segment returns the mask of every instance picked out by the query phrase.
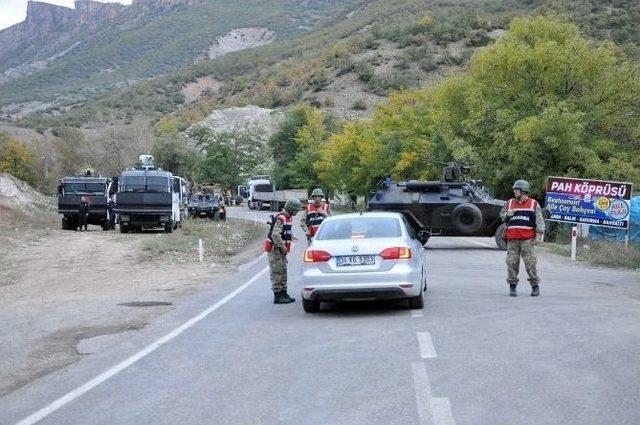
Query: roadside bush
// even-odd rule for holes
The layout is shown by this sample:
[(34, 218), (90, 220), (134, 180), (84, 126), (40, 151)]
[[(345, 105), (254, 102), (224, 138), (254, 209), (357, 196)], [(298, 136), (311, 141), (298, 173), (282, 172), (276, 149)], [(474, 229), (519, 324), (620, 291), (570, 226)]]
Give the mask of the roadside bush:
[(363, 99), (358, 99), (353, 103), (352, 108), (354, 110), (359, 110), (363, 111), (368, 109), (368, 106), (365, 100)]

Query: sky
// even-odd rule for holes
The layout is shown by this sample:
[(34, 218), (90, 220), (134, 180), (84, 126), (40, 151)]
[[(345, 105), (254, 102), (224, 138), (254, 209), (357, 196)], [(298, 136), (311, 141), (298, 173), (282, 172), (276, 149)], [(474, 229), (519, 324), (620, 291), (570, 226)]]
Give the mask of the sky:
[[(23, 21), (26, 18), (27, 0), (0, 0), (0, 30)], [(73, 8), (74, 2), (73, 0), (46, 0), (43, 2), (65, 6)], [(130, 4), (132, 0), (97, 0), (103, 2), (116, 2), (126, 4)]]

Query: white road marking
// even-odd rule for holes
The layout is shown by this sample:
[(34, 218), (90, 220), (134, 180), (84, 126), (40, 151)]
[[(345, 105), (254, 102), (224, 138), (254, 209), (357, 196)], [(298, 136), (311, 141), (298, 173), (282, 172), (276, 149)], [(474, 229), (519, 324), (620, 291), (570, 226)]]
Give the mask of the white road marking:
[(433, 418), (434, 425), (455, 425), (456, 423), (453, 415), (449, 398), (445, 397), (440, 398), (431, 398), (431, 406)]
[(252, 278), (217, 302), (169, 333), (153, 342), (145, 348), (68, 393), (54, 401), (50, 404), (18, 422), (16, 425), (31, 425), (43, 419), (64, 406), (127, 368), (172, 340), (194, 325), (202, 320), (225, 304), (243, 291), (257, 280), (269, 269), (265, 267)]
[(417, 337), (420, 349), (421, 356), (423, 359), (432, 358), (436, 358), (437, 356), (430, 332), (418, 332)]
[(414, 383), (414, 388), (420, 425), (456, 425), (453, 415), (449, 398), (443, 397), (432, 397), (432, 391), (425, 365), (421, 362), (413, 362), (412, 368)]
[(426, 369), (423, 363), (419, 362), (414, 362), (412, 365), (414, 384), (414, 388), (420, 425), (431, 425), (433, 422), (433, 416), (431, 408), (431, 388)]
[(422, 310), (411, 310), (411, 316), (414, 317), (424, 317), (424, 314)]

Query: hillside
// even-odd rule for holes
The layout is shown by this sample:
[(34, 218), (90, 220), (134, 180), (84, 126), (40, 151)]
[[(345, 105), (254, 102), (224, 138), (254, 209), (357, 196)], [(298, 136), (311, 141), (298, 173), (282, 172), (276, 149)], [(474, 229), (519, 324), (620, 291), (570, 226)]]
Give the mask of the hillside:
[[(269, 32), (271, 39), (283, 40), (305, 32), (344, 13), (351, 5), (363, 2), (354, 0), (341, 1), (335, 0), (246, 0), (224, 1), (192, 0), (134, 0), (132, 5), (105, 4), (88, 0), (77, 0), (75, 9), (30, 1), (26, 21), (0, 32), (3, 59), (0, 63), (0, 102), (6, 115), (18, 115), (22, 112), (81, 103), (109, 89), (127, 86), (135, 82), (163, 74), (207, 58), (211, 49), (217, 48), (217, 39), (239, 28), (263, 28)], [(255, 43), (249, 42), (239, 48), (250, 47)]]
[(578, 2), (565, 0), (464, 0), (428, 2), (413, 0), (376, 1), (368, 2), (342, 2), (340, 14), (335, 8), (337, 18), (303, 34), (296, 34), (287, 39), (278, 38), (271, 44), (202, 61), (163, 76), (97, 98), (86, 105), (80, 104), (72, 109), (52, 107), (44, 114), (39, 114), (20, 121), (21, 125), (36, 127), (63, 125), (82, 126), (91, 121), (127, 123), (134, 116), (141, 114), (156, 118), (170, 113), (181, 129), (203, 118), (214, 109), (252, 104), (268, 108), (279, 108), (303, 100), (348, 120), (369, 115), (374, 105), (395, 90), (431, 84), (462, 68), (475, 50), (498, 39), (512, 18), (523, 14), (550, 13), (565, 16), (578, 24), (582, 31), (595, 38), (617, 42), (633, 59), (638, 57), (640, 33), (633, 19), (640, 19), (640, 5), (630, 0), (583, 0)]

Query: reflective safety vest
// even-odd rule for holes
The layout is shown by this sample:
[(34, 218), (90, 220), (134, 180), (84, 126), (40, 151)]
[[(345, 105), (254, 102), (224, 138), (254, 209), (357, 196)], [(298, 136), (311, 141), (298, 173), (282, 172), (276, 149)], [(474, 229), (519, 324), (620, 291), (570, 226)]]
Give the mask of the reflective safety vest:
[(282, 239), (285, 244), (287, 252), (290, 252), (291, 248), (291, 242), (293, 238), (292, 229), (292, 217), (282, 213), (278, 214), (279, 215), (272, 216), (272, 220), (270, 224), (270, 228), (265, 243), (264, 249), (268, 252), (272, 251), (274, 247), (272, 238), (273, 230), (277, 220), (281, 220), (283, 223), (283, 230), (281, 234)]
[(328, 203), (322, 202), (320, 206), (316, 206), (315, 202), (314, 202), (307, 205), (306, 209), (307, 215), (306, 219), (309, 230), (310, 236), (314, 237), (322, 221), (330, 215), (330, 211)]
[(505, 234), (506, 240), (516, 240), (531, 239), (535, 238), (536, 220), (536, 215), (535, 211), (538, 204), (537, 201), (532, 198), (528, 198), (525, 202), (519, 203), (514, 199), (510, 199), (508, 202), (507, 209), (514, 211), (514, 215), (507, 221), (507, 228)]

